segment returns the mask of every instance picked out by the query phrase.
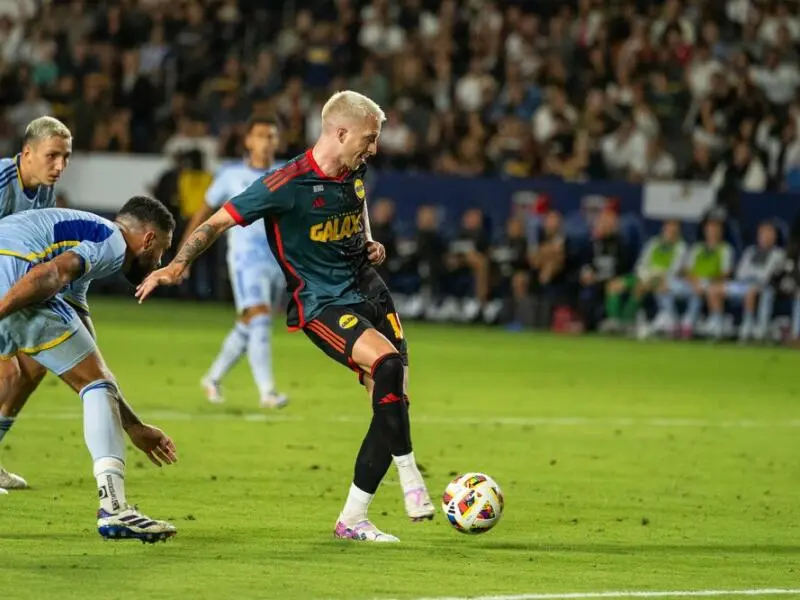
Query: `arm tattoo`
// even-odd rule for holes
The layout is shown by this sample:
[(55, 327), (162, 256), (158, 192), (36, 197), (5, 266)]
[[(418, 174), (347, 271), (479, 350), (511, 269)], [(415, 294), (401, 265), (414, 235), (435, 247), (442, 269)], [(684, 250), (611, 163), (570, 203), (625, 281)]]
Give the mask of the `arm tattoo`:
[(116, 398), (118, 403), (121, 423), (124, 429), (126, 430), (132, 426), (143, 424), (141, 420), (136, 414), (132, 408), (123, 397), (121, 391), (117, 390)]
[(191, 264), (195, 259), (211, 246), (221, 233), (219, 229), (208, 223), (204, 223), (195, 230), (181, 248), (173, 261), (178, 264), (187, 265)]

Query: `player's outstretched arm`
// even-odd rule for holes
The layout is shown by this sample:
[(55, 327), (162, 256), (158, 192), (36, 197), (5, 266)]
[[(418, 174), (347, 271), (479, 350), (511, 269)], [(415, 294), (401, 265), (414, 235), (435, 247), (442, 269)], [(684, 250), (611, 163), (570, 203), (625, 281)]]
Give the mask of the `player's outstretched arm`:
[(83, 258), (74, 252), (67, 251), (53, 259), (34, 267), (19, 280), (12, 287), (0, 301), (0, 320), (28, 306), (48, 300), (54, 296), (68, 284), (82, 275), (85, 269), (85, 263)]
[(180, 249), (178, 253), (169, 265), (150, 274), (145, 279), (137, 288), (135, 295), (141, 304), (158, 286), (177, 285), (183, 281), (187, 269), (191, 263), (213, 244), (223, 233), (237, 223), (225, 208), (219, 210), (193, 232)]

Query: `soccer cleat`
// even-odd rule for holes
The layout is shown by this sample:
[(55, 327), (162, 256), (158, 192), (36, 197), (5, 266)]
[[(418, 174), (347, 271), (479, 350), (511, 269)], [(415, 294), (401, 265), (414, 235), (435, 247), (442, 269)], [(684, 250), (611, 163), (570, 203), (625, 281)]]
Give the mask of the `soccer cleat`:
[(135, 507), (128, 506), (119, 513), (111, 514), (100, 508), (97, 513), (98, 523), (98, 532), (105, 540), (135, 539), (147, 543), (154, 543), (160, 541), (165, 541), (177, 533), (175, 526), (165, 521), (154, 520), (144, 515)]
[(368, 520), (359, 521), (355, 526), (349, 527), (343, 522), (340, 515), (334, 531), (334, 538), (339, 539), (347, 539), (357, 541), (365, 541), (383, 543), (392, 543), (401, 541), (397, 537), (380, 531)]
[(280, 409), (285, 407), (290, 402), (286, 395), (275, 392), (271, 392), (260, 399), (260, 408)]
[(208, 401), (214, 404), (220, 404), (224, 402), (224, 398), (222, 394), (220, 385), (216, 382), (205, 376), (201, 381), (201, 385), (204, 390)]
[(0, 495), (6, 495), (9, 493), (4, 488), (0, 488)]
[(0, 466), (0, 488), (3, 488), (7, 490), (14, 490), (25, 489), (29, 487), (25, 479), (15, 474), (9, 472)]
[(425, 486), (410, 489), (404, 492), (404, 500), (406, 511), (412, 522), (416, 522), (424, 520), (432, 520), (434, 515), (435, 509)]

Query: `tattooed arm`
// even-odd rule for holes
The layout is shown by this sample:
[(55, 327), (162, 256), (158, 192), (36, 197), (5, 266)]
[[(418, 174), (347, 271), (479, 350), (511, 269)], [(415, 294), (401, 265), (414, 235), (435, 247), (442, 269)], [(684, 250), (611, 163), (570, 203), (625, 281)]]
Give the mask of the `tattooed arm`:
[(10, 288), (4, 297), (0, 298), (0, 320), (28, 306), (48, 300), (57, 294), (62, 288), (81, 275), (84, 270), (84, 260), (74, 252), (68, 250), (54, 259), (38, 265), (29, 270), (25, 275)]
[(160, 285), (176, 285), (183, 281), (185, 272), (191, 263), (206, 250), (226, 231), (237, 223), (229, 212), (223, 208), (219, 210), (193, 232), (185, 242), (169, 265), (150, 274), (137, 288), (135, 296), (142, 302)]

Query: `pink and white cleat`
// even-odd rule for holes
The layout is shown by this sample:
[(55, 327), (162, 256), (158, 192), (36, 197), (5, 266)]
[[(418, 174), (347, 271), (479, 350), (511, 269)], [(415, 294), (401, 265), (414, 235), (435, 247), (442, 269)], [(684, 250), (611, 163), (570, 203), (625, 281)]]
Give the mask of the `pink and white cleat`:
[(392, 543), (401, 541), (397, 537), (380, 531), (368, 520), (359, 521), (355, 526), (349, 528), (339, 516), (334, 532), (334, 538), (339, 539), (347, 539), (357, 541), (363, 541), (385, 543)]
[(435, 509), (425, 486), (409, 489), (404, 492), (404, 500), (406, 511), (412, 522), (416, 522), (426, 520), (432, 520), (434, 515)]

